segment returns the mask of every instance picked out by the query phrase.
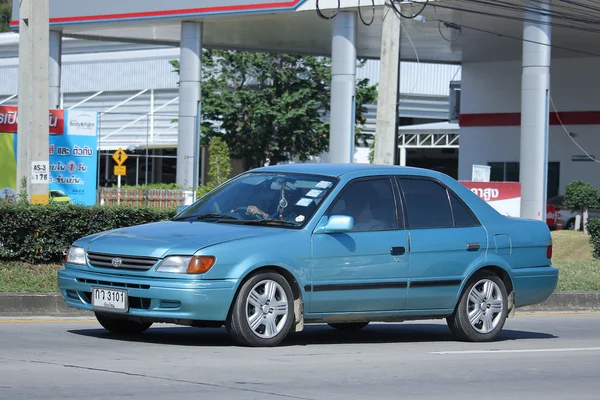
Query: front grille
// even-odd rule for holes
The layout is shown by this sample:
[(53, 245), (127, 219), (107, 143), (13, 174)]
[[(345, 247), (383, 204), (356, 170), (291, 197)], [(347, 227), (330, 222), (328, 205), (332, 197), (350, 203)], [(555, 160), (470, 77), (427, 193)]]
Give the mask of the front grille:
[(81, 283), (84, 283), (92, 285), (107, 286), (115, 287), (119, 288), (142, 289), (150, 289), (150, 285), (119, 282), (106, 281), (98, 280), (83, 278), (77, 278), (76, 280)]
[[(94, 267), (105, 268), (129, 270), (148, 270), (154, 266), (158, 260), (158, 258), (115, 255), (96, 253), (87, 253), (88, 261), (90, 265)], [(120, 262), (116, 261), (120, 259)]]

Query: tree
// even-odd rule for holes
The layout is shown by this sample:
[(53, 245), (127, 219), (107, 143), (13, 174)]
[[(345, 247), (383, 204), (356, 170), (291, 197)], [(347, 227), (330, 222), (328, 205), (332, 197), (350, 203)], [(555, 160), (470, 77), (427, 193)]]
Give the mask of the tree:
[[(592, 185), (578, 180), (579, 181), (574, 181), (565, 187), (565, 195), (563, 201), (564, 206), (569, 209), (582, 211), (584, 232), (587, 232), (588, 208), (595, 208), (600, 206), (598, 190)], [(579, 230), (580, 227), (578, 223), (574, 229)]]
[(6, 32), (10, 30), (9, 24), (12, 17), (12, 0), (0, 0), (0, 32)]
[[(267, 159), (273, 164), (297, 158), (302, 161), (328, 150), (329, 134), (329, 123), (323, 121), (323, 114), (329, 112), (330, 98), (331, 65), (329, 59), (317, 57), (231, 51), (204, 50), (203, 55), (202, 118), (202, 133), (204, 137), (222, 136), (229, 146), (232, 157), (243, 160), (246, 170), (263, 165)], [(356, 107), (355, 113), (357, 129), (356, 136), (357, 141), (364, 140), (360, 127), (364, 122), (365, 104), (374, 102), (377, 95), (376, 87), (369, 84), (367, 79), (357, 82)], [(178, 73), (179, 62), (174, 60), (172, 64)]]
[(219, 137), (213, 137), (210, 139), (209, 152), (209, 170), (208, 174), (210, 183), (211, 181), (217, 186), (223, 183), (229, 179), (232, 169), (229, 149), (226, 143)]
[(209, 153), (209, 169), (208, 173), (209, 179), (206, 185), (199, 186), (197, 193), (198, 197), (202, 196), (228, 180), (230, 176), (232, 168), (229, 149), (226, 143), (219, 137), (214, 137), (210, 138)]

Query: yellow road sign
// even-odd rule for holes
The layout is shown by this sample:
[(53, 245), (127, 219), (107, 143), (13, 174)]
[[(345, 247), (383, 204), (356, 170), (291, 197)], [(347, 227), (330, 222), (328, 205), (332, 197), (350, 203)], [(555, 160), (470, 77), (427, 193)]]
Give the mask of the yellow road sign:
[(114, 175), (117, 176), (125, 176), (126, 174), (126, 166), (114, 166)]
[(128, 159), (128, 157), (124, 150), (121, 148), (120, 148), (113, 153), (113, 158), (116, 163), (120, 166)]

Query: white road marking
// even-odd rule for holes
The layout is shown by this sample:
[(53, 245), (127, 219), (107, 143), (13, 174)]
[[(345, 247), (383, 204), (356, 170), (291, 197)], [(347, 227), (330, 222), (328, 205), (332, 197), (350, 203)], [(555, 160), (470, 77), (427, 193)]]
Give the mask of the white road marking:
[(458, 354), (480, 354), (503, 353), (529, 353), (552, 352), (566, 352), (589, 351), (600, 351), (600, 347), (589, 347), (585, 348), (560, 348), (538, 349), (509, 349), (501, 350), (503, 349), (493, 350), (476, 350), (454, 351), (449, 351), (431, 352), (431, 354), (443, 355)]

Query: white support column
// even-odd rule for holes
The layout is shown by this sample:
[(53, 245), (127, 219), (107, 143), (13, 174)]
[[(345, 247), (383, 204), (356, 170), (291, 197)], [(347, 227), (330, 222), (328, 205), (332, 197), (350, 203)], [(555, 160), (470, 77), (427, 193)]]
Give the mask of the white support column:
[(27, 179), (27, 190), (29, 201), (35, 204), (47, 204), (49, 200), (49, 118), (48, 111), (49, 37), (49, 0), (22, 0), (20, 4), (19, 17), (19, 38), (18, 115), (19, 131), (17, 135), (18, 144), (17, 181), (17, 193), (21, 188), (21, 182), (23, 178)]
[(155, 98), (154, 89), (151, 89), (150, 100), (150, 116), (149, 126), (150, 124), (149, 131), (150, 143), (154, 143), (154, 124), (155, 102)]
[(62, 52), (62, 31), (50, 31), (49, 36), (49, 109), (60, 109), (62, 104), (61, 93), (61, 84)]
[(399, 147), (400, 154), (399, 155), (399, 165), (402, 166), (406, 166), (406, 159), (407, 151), (406, 147)]
[(191, 191), (194, 185), (193, 180), (198, 163), (194, 158), (195, 153), (194, 148), (199, 141), (195, 136), (199, 133), (195, 123), (200, 119), (198, 114), (200, 97), (202, 54), (202, 23), (190, 22), (182, 22), (181, 27), (181, 38), (179, 104), (178, 137), (176, 182), (187, 191)]
[(399, 77), (400, 69), (400, 53), (401, 19), (389, 6), (385, 6), (383, 11), (382, 38), (380, 57), (380, 84), (378, 88), (378, 97), (374, 157), (374, 164), (389, 165), (394, 165), (396, 160), (398, 129)]
[(355, 115), (356, 67), (356, 49), (355, 45), (356, 31), (356, 12), (340, 12), (333, 20), (331, 68), (332, 67), (330, 129), (330, 142), (329, 147), (330, 161), (334, 163), (353, 163), (354, 159)]
[[(521, 193), (521, 218), (544, 220), (546, 213), (548, 144), (549, 106), (550, 74), (551, 52), (550, 48), (551, 38), (550, 17), (532, 13), (525, 16), (530, 20), (535, 20), (540, 22), (524, 22), (523, 38), (521, 112), (520, 171)], [(544, 8), (550, 11), (550, 4), (536, 3), (537, 7)]]

